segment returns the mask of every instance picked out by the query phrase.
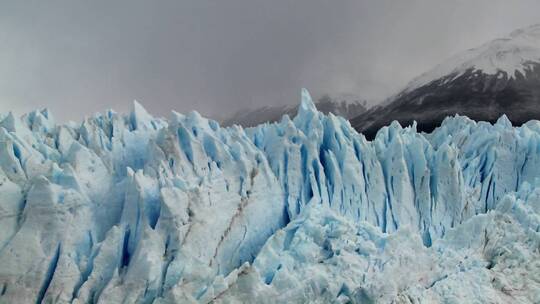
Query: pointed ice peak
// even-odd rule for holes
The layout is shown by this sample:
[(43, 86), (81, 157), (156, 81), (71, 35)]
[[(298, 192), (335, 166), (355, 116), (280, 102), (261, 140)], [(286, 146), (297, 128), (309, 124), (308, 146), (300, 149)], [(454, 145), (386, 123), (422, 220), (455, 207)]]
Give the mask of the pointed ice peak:
[(506, 115), (507, 114), (503, 114), (497, 121), (495, 125), (503, 127), (508, 128), (512, 127), (512, 123), (511, 122)]
[(142, 117), (143, 116), (147, 116), (151, 118), (151, 116), (143, 106), (136, 100), (134, 100), (133, 103), (133, 113)]
[(391, 129), (402, 130), (403, 128), (401, 124), (397, 120), (393, 120), (390, 125), (390, 127)]
[(130, 116), (130, 122), (132, 126), (133, 129), (152, 128), (152, 123), (153, 118), (146, 110), (138, 101), (134, 100), (133, 103), (133, 109)]
[(301, 91), (301, 102), (296, 117), (312, 117), (314, 113), (317, 113), (317, 109), (313, 102), (311, 97), (307, 89), (303, 88)]
[(53, 118), (51, 111), (47, 108), (45, 108), (40, 111), (43, 116), (49, 120), (52, 120)]
[(317, 112), (317, 109), (315, 105), (312, 100), (311, 96), (307, 89), (303, 88), (302, 87), (301, 94), (301, 103), (299, 109), (299, 113), (302, 112)]
[(26, 114), (22, 116), (21, 121), (25, 122), (28, 127), (33, 131), (40, 130), (44, 132), (49, 132), (53, 130), (55, 126), (55, 122), (53, 117), (51, 113), (46, 109), (41, 110), (35, 110)]
[(309, 132), (310, 127), (312, 123), (314, 117), (317, 117), (318, 112), (307, 89), (303, 88), (301, 92), (301, 103), (298, 109), (297, 115), (294, 119), (294, 122), (297, 127), (305, 132)]
[(23, 125), (19, 118), (14, 115), (13, 112), (10, 111), (6, 117), (0, 122), (0, 126), (4, 127), (7, 130), (11, 132), (15, 132), (20, 130), (23, 126)]
[(45, 108), (40, 111), (41, 116), (37, 119), (40, 120), (41, 120), (42, 124), (46, 126), (49, 129), (53, 129), (56, 123), (51, 111), (47, 108)]
[(414, 122), (410, 125), (406, 127), (407, 130), (412, 133), (417, 133), (417, 121), (415, 120), (412, 121)]

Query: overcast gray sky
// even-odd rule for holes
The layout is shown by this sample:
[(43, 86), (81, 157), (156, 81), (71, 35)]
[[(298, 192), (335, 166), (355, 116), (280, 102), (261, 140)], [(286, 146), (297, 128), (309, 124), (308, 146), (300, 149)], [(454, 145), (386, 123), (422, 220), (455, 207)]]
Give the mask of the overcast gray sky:
[(218, 115), (235, 111), (243, 107), (275, 104), (298, 103), (300, 87), (306, 87), (316, 96), (323, 93), (338, 94), (355, 94), (371, 100), (379, 100), (394, 93), (414, 77), (455, 53), (508, 33), (517, 28), (540, 22), (540, 1), (431, 1), (426, 0), (396, 1), (300, 0), (280, 1), (258, 0), (194, 0), (162, 1), (122, 0), (10, 1), (0, 0), (0, 113), (12, 110), (19, 114), (36, 108), (49, 107), (60, 120), (79, 120), (84, 116), (110, 108), (126, 113), (135, 98), (151, 112), (166, 117), (172, 108), (183, 113), (195, 109), (206, 115)]

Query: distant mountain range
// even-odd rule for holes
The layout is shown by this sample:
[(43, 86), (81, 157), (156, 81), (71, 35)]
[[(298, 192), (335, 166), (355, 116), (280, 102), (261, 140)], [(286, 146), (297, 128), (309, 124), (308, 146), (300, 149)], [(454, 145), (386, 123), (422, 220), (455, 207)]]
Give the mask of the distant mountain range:
[(514, 125), (519, 125), (532, 119), (540, 119), (540, 24), (529, 27), (512, 32), (508, 37), (491, 41), (479, 47), (461, 53), (410, 82), (405, 89), (379, 106), (374, 107), (352, 119), (350, 124), (369, 138), (373, 138), (378, 130), (396, 120), (403, 125), (408, 125), (417, 120), (417, 130), (431, 132), (445, 117), (457, 114), (465, 115), (475, 120), (494, 122), (505, 113)]
[[(251, 127), (256, 126), (262, 123), (279, 121), (286, 114), (292, 117), (296, 116), (298, 109), (298, 105), (284, 105), (280, 106), (268, 106), (252, 109), (238, 111), (229, 117), (221, 120), (221, 125), (228, 126), (236, 124), (245, 127)], [(328, 95), (324, 95), (315, 103), (318, 110), (326, 114), (331, 113), (344, 117), (348, 119), (356, 117), (367, 110), (366, 101), (360, 101), (360, 98), (350, 95), (333, 98)]]

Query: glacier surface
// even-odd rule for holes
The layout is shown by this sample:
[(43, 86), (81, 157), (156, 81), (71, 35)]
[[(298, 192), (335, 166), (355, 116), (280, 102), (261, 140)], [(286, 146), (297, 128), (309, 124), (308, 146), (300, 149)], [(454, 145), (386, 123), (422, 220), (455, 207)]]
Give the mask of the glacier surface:
[(516, 128), (503, 115), (495, 125), (452, 116), (430, 135), (416, 132), (414, 125), (403, 129), (397, 122), (381, 129), (372, 142), (356, 132), (344, 118), (319, 113), (304, 89), (298, 114), (293, 120), (286, 116), (279, 122), (246, 129), (236, 126), (224, 128), (194, 112), (184, 115), (173, 112), (169, 120), (154, 118), (135, 101), (132, 112), (124, 117), (112, 111), (87, 118), (81, 123), (56, 124), (50, 111), (35, 111), (19, 118), (10, 113), (0, 116), (0, 303), (466, 303), (540, 303), (540, 122), (532, 121)]

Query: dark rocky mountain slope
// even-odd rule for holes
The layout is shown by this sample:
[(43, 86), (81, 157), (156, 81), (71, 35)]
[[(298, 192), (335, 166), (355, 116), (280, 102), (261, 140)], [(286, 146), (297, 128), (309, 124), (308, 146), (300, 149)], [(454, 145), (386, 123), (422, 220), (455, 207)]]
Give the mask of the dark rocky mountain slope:
[(351, 124), (368, 138), (373, 138), (378, 130), (396, 120), (403, 125), (410, 125), (413, 121), (417, 121), (417, 130), (429, 132), (439, 125), (445, 117), (457, 114), (465, 115), (475, 120), (494, 122), (505, 113), (514, 125), (519, 125), (532, 119), (540, 119), (540, 24), (524, 29), (515, 31), (505, 38), (494, 40), (474, 49), (463, 52), (415, 79), (402, 91), (380, 106), (375, 107), (351, 120)]

